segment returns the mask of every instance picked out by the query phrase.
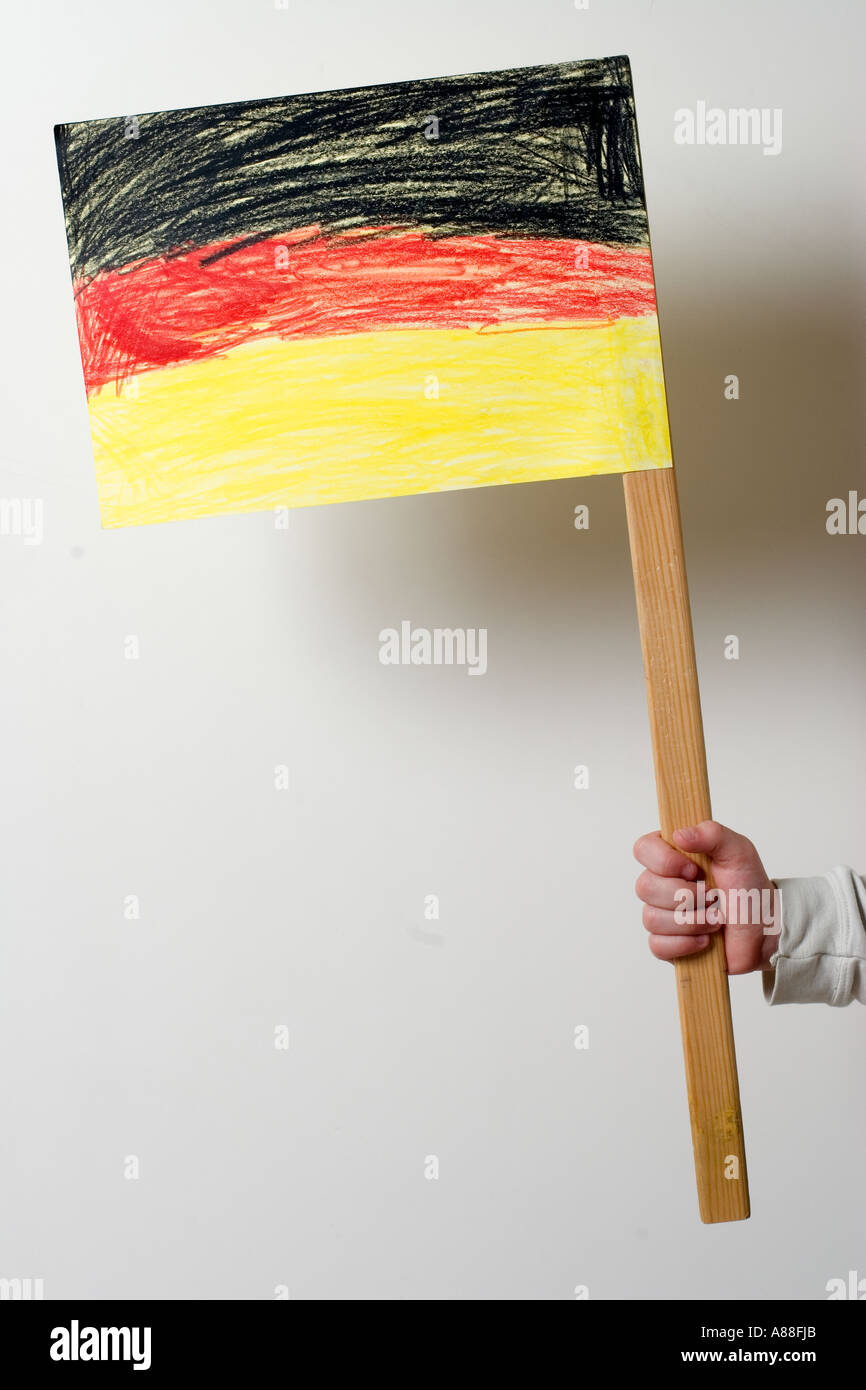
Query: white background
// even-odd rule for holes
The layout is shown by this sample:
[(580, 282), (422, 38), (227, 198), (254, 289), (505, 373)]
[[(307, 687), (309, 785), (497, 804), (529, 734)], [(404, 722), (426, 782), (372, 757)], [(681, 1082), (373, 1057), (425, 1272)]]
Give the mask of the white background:
[[(569, 0), (324, 3), (53, 0), (6, 15), (2, 83), (4, 161), (1, 495), (45, 499), (45, 543), (0, 537), (2, 873), (0, 885), (0, 1277), (43, 1277), (46, 1297), (270, 1298), (279, 1283), (295, 1298), (568, 1299), (585, 1283), (592, 1298), (824, 1297), (828, 1278), (866, 1275), (862, 1010), (766, 1007), (758, 975), (732, 982), (754, 1217), (747, 1223), (705, 1228), (698, 1221), (672, 971), (649, 957), (633, 889), (632, 841), (657, 820), (620, 479), (550, 483), (297, 511), (286, 534), (265, 514), (101, 532), (52, 138), (53, 122), (627, 52), (636, 88), (716, 815), (754, 838), (772, 875), (818, 874), (839, 861), (865, 870), (862, 595), (866, 538), (826, 535), (825, 502), (863, 484), (863, 9), (857, 4), (596, 0), (582, 13)], [(489, 628), (489, 673), (380, 666), (378, 632), (401, 622)], [(696, 104), (783, 108), (783, 150), (675, 145), (673, 112)], [(590, 504), (590, 532), (572, 529), (575, 504)], [(741, 400), (723, 400), (723, 376), (740, 375)], [(428, 893), (442, 898), (438, 925), (421, 916)], [(291, 791), (273, 790), (277, 763), (291, 766)], [(572, 789), (574, 764), (590, 766), (590, 790)], [(140, 895), (141, 920), (124, 920), (126, 895)], [(722, 658), (727, 634), (740, 636), (740, 661)], [(290, 1027), (289, 1053), (273, 1048), (276, 1025)], [(576, 1025), (590, 1026), (590, 1050), (573, 1049)], [(125, 1156), (139, 1156), (140, 1180), (124, 1180)], [(140, 639), (140, 661), (123, 659), (128, 634)], [(424, 1179), (429, 1154), (440, 1158), (439, 1182)]]

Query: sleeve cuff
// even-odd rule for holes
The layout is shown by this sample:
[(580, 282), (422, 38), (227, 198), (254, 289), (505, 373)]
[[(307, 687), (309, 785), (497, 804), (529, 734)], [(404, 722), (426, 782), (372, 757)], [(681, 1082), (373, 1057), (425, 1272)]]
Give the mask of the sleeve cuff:
[(838, 866), (827, 874), (813, 878), (773, 880), (779, 891), (781, 926), (778, 947), (771, 957), (762, 979), (764, 998), (772, 1005), (788, 1003), (820, 1003), (835, 1007), (845, 1006), (861, 995), (866, 974), (866, 939), (862, 911), (863, 884), (847, 867)]

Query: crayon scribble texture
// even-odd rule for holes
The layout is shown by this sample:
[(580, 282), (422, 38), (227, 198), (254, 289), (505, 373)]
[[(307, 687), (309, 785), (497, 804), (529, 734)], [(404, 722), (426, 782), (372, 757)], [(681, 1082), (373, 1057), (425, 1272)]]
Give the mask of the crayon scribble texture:
[(55, 133), (103, 525), (114, 526), (286, 505), (300, 505), (670, 465), (670, 450), (653, 281), (628, 62), (619, 58), (139, 116), (134, 139), (124, 118), (57, 126)]

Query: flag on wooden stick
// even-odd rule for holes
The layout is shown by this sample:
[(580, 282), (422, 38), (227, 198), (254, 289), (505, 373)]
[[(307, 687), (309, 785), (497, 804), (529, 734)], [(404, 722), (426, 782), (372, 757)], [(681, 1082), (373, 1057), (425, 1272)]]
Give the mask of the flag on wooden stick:
[[(62, 125), (55, 132), (102, 520), (108, 526), (610, 472), (623, 473), (663, 834), (711, 815), (678, 505), (670, 449), (653, 277), (629, 64), (614, 58)], [(700, 1212), (706, 1222), (748, 1217), (749, 1201), (724, 945), (717, 933), (705, 951), (676, 965)]]

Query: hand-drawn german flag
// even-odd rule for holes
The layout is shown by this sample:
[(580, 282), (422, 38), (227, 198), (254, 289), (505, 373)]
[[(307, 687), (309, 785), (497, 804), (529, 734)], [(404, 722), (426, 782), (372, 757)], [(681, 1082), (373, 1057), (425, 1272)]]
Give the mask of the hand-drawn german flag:
[(61, 125), (55, 133), (103, 525), (113, 526), (219, 513), (665, 466), (670, 453), (652, 271), (629, 64), (615, 58)]

